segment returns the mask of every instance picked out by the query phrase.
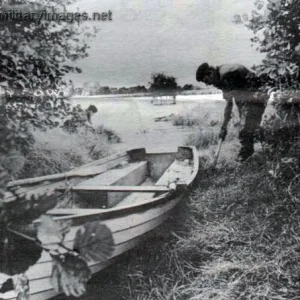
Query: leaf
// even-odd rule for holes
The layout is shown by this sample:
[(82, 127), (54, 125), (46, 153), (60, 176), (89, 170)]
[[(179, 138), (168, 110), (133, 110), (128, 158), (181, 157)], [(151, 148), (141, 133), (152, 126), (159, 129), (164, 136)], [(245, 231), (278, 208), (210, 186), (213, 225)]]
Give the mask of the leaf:
[(26, 275), (24, 274), (20, 274), (14, 277), (13, 276), (13, 281), (16, 293), (17, 291), (18, 293), (17, 300), (29, 300), (30, 298), (29, 285), (29, 281)]
[(52, 217), (46, 215), (42, 215), (40, 218), (40, 223), (38, 227), (38, 231), (37, 236), (43, 247), (50, 250), (56, 250), (62, 241), (64, 237), (63, 230), (59, 225), (59, 224), (54, 221)]
[(264, 7), (264, 1), (260, 0), (256, 0), (255, 3), (254, 3), (257, 9), (260, 10)]
[(8, 278), (2, 285), (0, 289), (0, 293), (5, 293), (11, 291), (15, 290), (14, 289), (14, 286), (12, 278)]
[(53, 263), (51, 279), (52, 284), (54, 289), (58, 292), (64, 292), (68, 296), (72, 295), (73, 296), (78, 297), (84, 294), (86, 290), (86, 285), (87, 281), (91, 278), (91, 272), (88, 267), (86, 262), (79, 256), (77, 256), (72, 253), (67, 253), (63, 255), (52, 255)]
[[(32, 241), (23, 238), (13, 233), (9, 232), (5, 230), (5, 225), (1, 223), (0, 238), (0, 272), (10, 275), (14, 275), (26, 272), (28, 268), (36, 263), (40, 257), (42, 252), (42, 248)], [(31, 234), (25, 233), (29, 235)]]
[(114, 243), (111, 231), (107, 226), (100, 223), (101, 222), (89, 222), (84, 225), (84, 229), (83, 231), (80, 229), (77, 231), (74, 243), (74, 251), (79, 252), (81, 256), (85, 258), (88, 261), (93, 261), (102, 262), (107, 260), (112, 253), (114, 249)]

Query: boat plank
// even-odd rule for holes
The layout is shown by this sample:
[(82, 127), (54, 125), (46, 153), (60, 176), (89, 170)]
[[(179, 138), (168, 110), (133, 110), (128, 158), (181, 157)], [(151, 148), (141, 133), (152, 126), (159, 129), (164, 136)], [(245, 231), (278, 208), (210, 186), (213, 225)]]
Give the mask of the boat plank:
[[(133, 205), (139, 203), (141, 203), (150, 199), (154, 197), (155, 193), (153, 192), (147, 192), (149, 193), (141, 192), (134, 192), (132, 193), (131, 193), (123, 199), (120, 203), (116, 205), (116, 207), (127, 206)], [(153, 179), (149, 177), (140, 185), (141, 187), (146, 186), (153, 186), (154, 184)]]
[[(8, 193), (4, 200), (7, 202), (16, 200), (16, 196), (14, 194), (18, 195), (20, 197), (26, 197), (26, 199), (30, 199), (34, 195), (37, 197), (47, 194), (48, 195), (54, 194), (56, 190), (67, 190), (70, 186), (78, 184), (80, 182), (86, 180), (82, 177), (86, 177), (101, 174), (112, 168), (113, 168), (127, 161), (128, 157), (125, 155), (121, 155), (113, 160), (107, 162), (106, 164), (98, 166), (94, 166), (76, 169), (76, 177), (74, 171), (72, 176), (68, 173), (55, 174), (51, 177), (52, 175), (33, 178), (33, 180), (25, 184), (31, 184), (27, 186), (21, 186), (26, 183), (21, 181), (13, 181), (9, 183), (8, 187), (17, 186), (18, 182), (22, 184), (13, 194)], [(60, 181), (53, 181), (58, 180)]]
[[(125, 251), (126, 251), (133, 247), (135, 244), (131, 242), (140, 238), (145, 234), (149, 232), (157, 227), (161, 224), (168, 218), (169, 214), (165, 213), (150, 221), (140, 225), (140, 226), (127, 230), (127, 232), (119, 232), (113, 235), (115, 242), (115, 248), (113, 253), (110, 259), (116, 257)], [(42, 273), (44, 278), (50, 277), (52, 268), (52, 260), (48, 260), (43, 263), (39, 262), (33, 266), (29, 268), (26, 274), (29, 278), (31, 282), (40, 280)], [(98, 263), (93, 261), (89, 263), (89, 266), (92, 266)], [(70, 247), (73, 242), (70, 242), (65, 245)], [(39, 287), (35, 287), (35, 289), (41, 289), (40, 285)]]
[[(168, 203), (166, 203), (162, 206), (146, 211), (141, 214), (134, 214), (127, 216), (113, 219), (100, 222), (107, 226), (111, 231), (113, 235), (118, 232), (122, 233), (123, 232), (131, 229), (132, 228), (137, 227), (154, 219), (158, 218), (158, 217), (167, 213), (174, 207), (179, 200), (180, 199), (176, 198)], [(73, 226), (67, 234), (65, 239), (72, 247), (72, 242), (76, 235), (77, 230), (81, 228), (81, 226)], [(43, 263), (47, 261), (51, 260), (49, 254), (43, 251), (43, 254), (37, 263)], [(115, 240), (115, 244), (119, 241)]]
[(124, 161), (124, 160), (128, 161), (129, 158), (127, 152), (123, 152), (119, 153), (113, 154), (107, 157), (102, 158), (98, 160), (96, 160), (86, 164), (74, 169), (75, 170), (79, 170), (83, 168), (97, 166), (101, 165), (106, 164), (112, 161)]
[[(126, 187), (122, 192), (117, 187), (115, 191), (113, 187), (111, 191), (104, 190), (100, 188), (97, 190), (97, 186), (110, 186), (114, 185), (129, 186), (135, 186), (140, 184), (144, 181), (147, 174), (147, 161), (140, 161), (136, 162), (128, 163), (122, 167), (108, 170), (107, 172), (81, 182), (73, 188), (73, 191), (76, 191), (80, 197), (88, 202), (91, 207), (112, 207), (121, 201), (127, 196), (130, 191), (126, 191)], [(88, 186), (88, 188), (84, 187)]]
[(92, 191), (96, 192), (97, 191), (118, 192), (135, 192), (144, 193), (155, 192), (153, 193), (160, 192), (169, 192), (170, 190), (168, 187), (164, 186), (123, 186), (119, 185), (109, 186), (103, 186), (83, 185), (79, 185), (81, 186), (76, 186), (70, 190), (75, 191)]
[(144, 168), (147, 164), (146, 160), (141, 162), (138, 162), (130, 163), (125, 166), (121, 168), (117, 168), (109, 170), (106, 172), (102, 174), (100, 174), (90, 179), (85, 180), (79, 183), (75, 188), (79, 189), (82, 186), (99, 186), (99, 185), (103, 186), (115, 184), (117, 182), (122, 178), (131, 174), (135, 171), (141, 168)]

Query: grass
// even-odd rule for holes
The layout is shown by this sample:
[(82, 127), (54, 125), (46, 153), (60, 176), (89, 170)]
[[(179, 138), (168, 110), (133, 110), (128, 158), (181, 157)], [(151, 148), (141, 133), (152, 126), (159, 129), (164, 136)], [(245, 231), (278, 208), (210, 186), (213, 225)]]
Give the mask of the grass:
[[(87, 295), (85, 299), (93, 299), (172, 300), (294, 300), (299, 299), (300, 285), (300, 211), (299, 172), (299, 160), (272, 160), (262, 151), (258, 152), (249, 161), (242, 165), (233, 162), (238, 148), (238, 127), (235, 118), (231, 123), (226, 141), (223, 146), (217, 170), (211, 168), (211, 163), (215, 152), (219, 128), (217, 119), (202, 112), (196, 119), (194, 115), (186, 116), (197, 121), (198, 133), (189, 137), (187, 144), (196, 145), (200, 151), (201, 170), (192, 190), (184, 196), (184, 200), (170, 220), (152, 234), (148, 241), (122, 256), (118, 262), (92, 282), (96, 288), (92, 295)], [(54, 161), (64, 165), (54, 168), (64, 168), (91, 160), (91, 149), (101, 156), (109, 149), (109, 139), (102, 127), (97, 142), (94, 136), (89, 136), (84, 133), (75, 137), (66, 137), (60, 132), (52, 132), (54, 141), (44, 140), (41, 132), (37, 139), (36, 152), (41, 159), (41, 170), (46, 159), (40, 153), (48, 157), (49, 150)], [(55, 149), (60, 149), (58, 154)]]
[(198, 120), (192, 116), (187, 114), (188, 115), (183, 116), (181, 115), (177, 115), (173, 116), (172, 121), (173, 126), (191, 126), (198, 125)]
[(271, 166), (260, 154), (241, 167), (223, 167), (216, 170), (206, 169), (198, 179), (196, 186), (186, 199), (187, 203), (178, 210), (171, 221), (166, 226), (155, 233), (155, 238), (127, 255), (122, 277), (123, 285), (123, 299), (158, 299), (202, 299), (228, 300), (241, 299), (258, 300), (299, 299), (300, 283), (300, 205), (298, 197), (291, 198), (288, 192), (288, 185), (269, 174)]
[(36, 131), (34, 133), (35, 143), (28, 154), (23, 159), (23, 168), (18, 173), (18, 177), (22, 178), (40, 176), (67, 171), (90, 161), (106, 156), (110, 153), (110, 144), (120, 142), (120, 139), (113, 131), (102, 126), (98, 126), (93, 131), (83, 128), (74, 134), (70, 134), (59, 128), (52, 129), (46, 132)]

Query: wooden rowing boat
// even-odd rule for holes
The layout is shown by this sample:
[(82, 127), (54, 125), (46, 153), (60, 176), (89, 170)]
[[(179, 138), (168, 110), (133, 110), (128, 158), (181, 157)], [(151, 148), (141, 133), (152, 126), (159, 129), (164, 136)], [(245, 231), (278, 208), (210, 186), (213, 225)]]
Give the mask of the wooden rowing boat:
[[(71, 195), (76, 201), (76, 206), (70, 204), (57, 206), (47, 211), (47, 215), (52, 217), (55, 222), (72, 222), (70, 227), (64, 238), (65, 245), (72, 248), (78, 232), (88, 223), (100, 223), (108, 228), (113, 238), (113, 248), (107, 259), (87, 261), (92, 274), (100, 271), (112, 263), (115, 257), (136, 246), (151, 231), (163, 223), (168, 217), (173, 208), (178, 204), (184, 191), (192, 184), (198, 172), (199, 163), (196, 149), (192, 147), (179, 147), (177, 152), (155, 153), (148, 152), (144, 149), (135, 149), (96, 161), (66, 173), (15, 181), (8, 184), (9, 191), (6, 198), (6, 202), (16, 204), (17, 198), (24, 199), (42, 199), (40, 205), (58, 195)], [(48, 299), (58, 294), (51, 284), (50, 278), (53, 272), (52, 266), (53, 262), (49, 251), (43, 250), (41, 255), (37, 262), (28, 269), (25, 273), (29, 280), (30, 294), (30, 300)], [(0, 294), (0, 299), (16, 299), (18, 293), (14, 290)], [(0, 278), (0, 284), (9, 277), (3, 274)], [(40, 219), (34, 219), (33, 224), (38, 226)]]

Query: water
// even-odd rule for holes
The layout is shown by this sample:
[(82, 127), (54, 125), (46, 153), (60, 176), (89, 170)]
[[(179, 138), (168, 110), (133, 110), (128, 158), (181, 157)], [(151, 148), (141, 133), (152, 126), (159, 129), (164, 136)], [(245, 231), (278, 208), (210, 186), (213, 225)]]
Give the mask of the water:
[[(221, 95), (192, 95), (190, 96), (177, 96), (177, 105), (152, 105), (150, 97), (111, 97), (98, 96), (88, 97), (77, 97), (72, 100), (74, 105), (79, 104), (85, 108), (92, 104), (98, 108), (98, 113), (92, 117), (92, 122), (94, 126), (103, 125), (107, 128), (114, 130), (122, 139), (122, 143), (114, 146), (116, 150), (123, 150), (131, 148), (144, 147), (150, 149), (161, 150), (168, 149), (172, 150), (176, 149), (178, 145), (183, 145), (190, 134), (198, 130), (198, 126), (192, 127), (173, 126), (171, 122), (155, 122), (155, 118), (172, 115), (170, 114), (195, 117), (195, 113), (200, 114), (205, 117), (206, 112), (210, 114), (210, 117), (219, 119), (224, 105)], [(203, 112), (200, 108), (203, 107)]]

